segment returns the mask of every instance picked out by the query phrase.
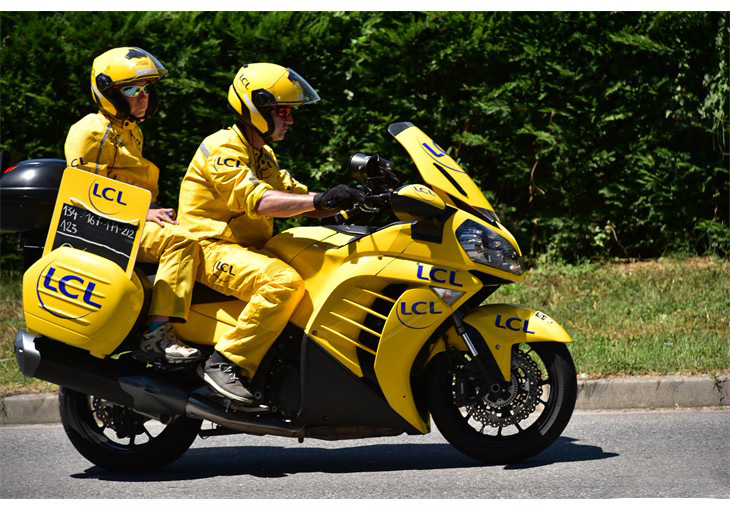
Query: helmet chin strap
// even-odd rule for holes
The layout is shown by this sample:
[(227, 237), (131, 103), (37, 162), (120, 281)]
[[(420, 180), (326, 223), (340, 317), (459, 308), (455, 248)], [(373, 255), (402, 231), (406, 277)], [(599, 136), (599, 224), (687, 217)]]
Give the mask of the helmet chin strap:
[(265, 145), (271, 143), (272, 141), (269, 136), (265, 136), (261, 133), (255, 128), (251, 125), (246, 123), (242, 123), (244, 128), (244, 134), (246, 138), (251, 144), (254, 148), (259, 149)]
[(146, 117), (146, 112), (143, 117), (140, 118), (135, 116), (130, 113), (122, 112), (118, 112), (117, 114), (112, 116), (122, 122), (129, 120), (134, 121), (132, 122), (140, 123), (144, 121)]

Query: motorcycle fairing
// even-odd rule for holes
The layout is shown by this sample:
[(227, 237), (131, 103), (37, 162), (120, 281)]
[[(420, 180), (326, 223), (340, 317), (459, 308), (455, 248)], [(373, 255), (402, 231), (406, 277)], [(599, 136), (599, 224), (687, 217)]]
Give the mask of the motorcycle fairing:
[(424, 181), (435, 189), (448, 202), (454, 204), (448, 197), (454, 197), (474, 207), (493, 211), (492, 207), (481, 191), (465, 171), (442, 149), (435, 142), (416, 126), (409, 122), (390, 124), (388, 130), (407, 151), (416, 165)]
[(390, 406), (422, 433), (429, 433), (429, 423), (424, 422), (417, 409), (410, 381), (411, 370), (413, 363), (424, 344), (434, 331), (453, 311), (429, 288), (413, 288), (404, 292), (396, 302), (385, 324), (375, 360), (375, 373), (384, 395)]
[(492, 275), (506, 282), (523, 282), (526, 274), (519, 275), (501, 270), (491, 266), (480, 264), (476, 264), (470, 260), (457, 240), (456, 231), (465, 220), (475, 220), (506, 238), (519, 250), (518, 245), (508, 230), (500, 224), (496, 227), (489, 225), (465, 211), (458, 210), (448, 218), (442, 226), (443, 235), (440, 243), (426, 242), (412, 242), (400, 257), (425, 261), (443, 267), (461, 268), (469, 270), (475, 270)]
[(265, 248), (273, 253), (284, 262), (289, 263), (304, 250), (316, 243), (325, 243), (329, 247), (339, 247), (351, 241), (355, 237), (326, 227), (301, 227), (289, 229), (273, 237), (266, 243)]
[(329, 354), (320, 344), (309, 337), (305, 336), (302, 341), (301, 356), (302, 403), (299, 415), (295, 421), (305, 423), (308, 427), (327, 426), (380, 427), (384, 436), (403, 432), (414, 433), (424, 432), (420, 428), (416, 429), (400, 412), (396, 412), (376, 389), (371, 388), (364, 379), (357, 377)]
[[(412, 240), (409, 224), (396, 224), (342, 245), (334, 244), (320, 232), (304, 227), (282, 233), (308, 244), (288, 261), (304, 278), (306, 293), (291, 320), (331, 356), (356, 376), (377, 384), (388, 402), (411, 426), (422, 432), (428, 431), (428, 425), (418, 411), (411, 386), (410, 370), (418, 354), (436, 328), (467, 300), (483, 288), (482, 282), (468, 271), (474, 267), (453, 235), (444, 235), (442, 242), (437, 244)], [(464, 293), (449, 306), (435, 294), (432, 286)], [(452, 232), (469, 214), (458, 210), (441, 228)], [(486, 271), (509, 282), (523, 278), (485, 266)], [(276, 253), (284, 254), (284, 244), (275, 238), (265, 247)], [(393, 286), (402, 286), (402, 291), (392, 294), (385, 290)]]
[(173, 326), (177, 335), (181, 338), (201, 345), (215, 345), (217, 339), (226, 334), (235, 328), (239, 317), (247, 302), (237, 299), (232, 300), (211, 302), (191, 305), (187, 321), (183, 323), (174, 323)]

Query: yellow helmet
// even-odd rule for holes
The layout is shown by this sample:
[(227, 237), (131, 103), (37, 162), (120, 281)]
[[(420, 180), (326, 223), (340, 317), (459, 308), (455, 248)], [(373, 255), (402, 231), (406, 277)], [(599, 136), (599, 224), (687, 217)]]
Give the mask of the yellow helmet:
[[(129, 111), (128, 103), (120, 97), (117, 88), (121, 85), (142, 80), (152, 80), (154, 84), (168, 73), (165, 67), (152, 55), (147, 51), (134, 47), (122, 47), (112, 49), (95, 58), (92, 65), (91, 78), (91, 90), (94, 101), (105, 111), (114, 117), (123, 118), (132, 117)], [(149, 103), (144, 117), (156, 113), (158, 105), (157, 93), (154, 87), (150, 87)]]
[(255, 63), (253, 64), (244, 64), (239, 70), (228, 92), (228, 99), (229, 107), (234, 111), (241, 121), (252, 126), (266, 139), (273, 133), (274, 124), (270, 113), (276, 105), (289, 106), (297, 106), (313, 103), (321, 99), (309, 84), (297, 73), (291, 69), (269, 63)]

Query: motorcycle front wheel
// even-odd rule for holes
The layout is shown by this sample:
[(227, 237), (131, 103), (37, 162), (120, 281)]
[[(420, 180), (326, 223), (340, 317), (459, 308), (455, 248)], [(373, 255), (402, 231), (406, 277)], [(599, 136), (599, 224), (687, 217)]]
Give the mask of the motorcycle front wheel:
[(63, 387), (59, 390), (59, 409), (63, 426), (67, 436), (80, 454), (97, 466), (113, 471), (139, 471), (159, 469), (173, 462), (186, 452), (197, 436), (202, 421), (180, 416), (165, 424), (142, 415), (126, 407)]
[(568, 349), (563, 343), (546, 343), (520, 344), (513, 347), (512, 357), (511, 382), (487, 385), (478, 373), (468, 367), (468, 358), (452, 353), (442, 353), (429, 364), (429, 406), (434, 422), (446, 440), (463, 453), (477, 459), (490, 463), (506, 464), (516, 462), (535, 455), (551, 445), (566, 427), (572, 415), (577, 395), (577, 382), (575, 368)]

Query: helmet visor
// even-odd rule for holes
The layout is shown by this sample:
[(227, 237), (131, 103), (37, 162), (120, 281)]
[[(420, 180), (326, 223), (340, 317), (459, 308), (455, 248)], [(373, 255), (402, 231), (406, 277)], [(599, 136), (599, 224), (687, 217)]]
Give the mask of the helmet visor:
[(144, 71), (139, 71), (136, 73), (138, 78), (144, 78), (145, 76), (152, 75), (159, 79), (163, 77), (167, 74), (166, 68), (160, 63), (158, 59), (148, 52), (144, 52), (150, 60), (151, 65), (153, 69), (149, 69)]
[[(136, 81), (148, 79), (156, 81), (164, 77), (167, 73), (166, 68), (150, 53), (140, 48), (133, 47), (125, 54), (123, 62), (128, 62), (129, 64), (125, 66), (120, 66), (120, 70), (115, 73), (111, 73), (114, 80), (114, 85), (120, 85)], [(113, 76), (119, 72), (120, 76)]]
[(278, 104), (288, 104), (301, 105), (310, 104), (321, 100), (317, 93), (309, 84), (309, 83), (291, 68), (287, 68), (289, 74), (288, 79), (293, 83), (297, 90), (297, 98), (293, 101), (277, 101)]

